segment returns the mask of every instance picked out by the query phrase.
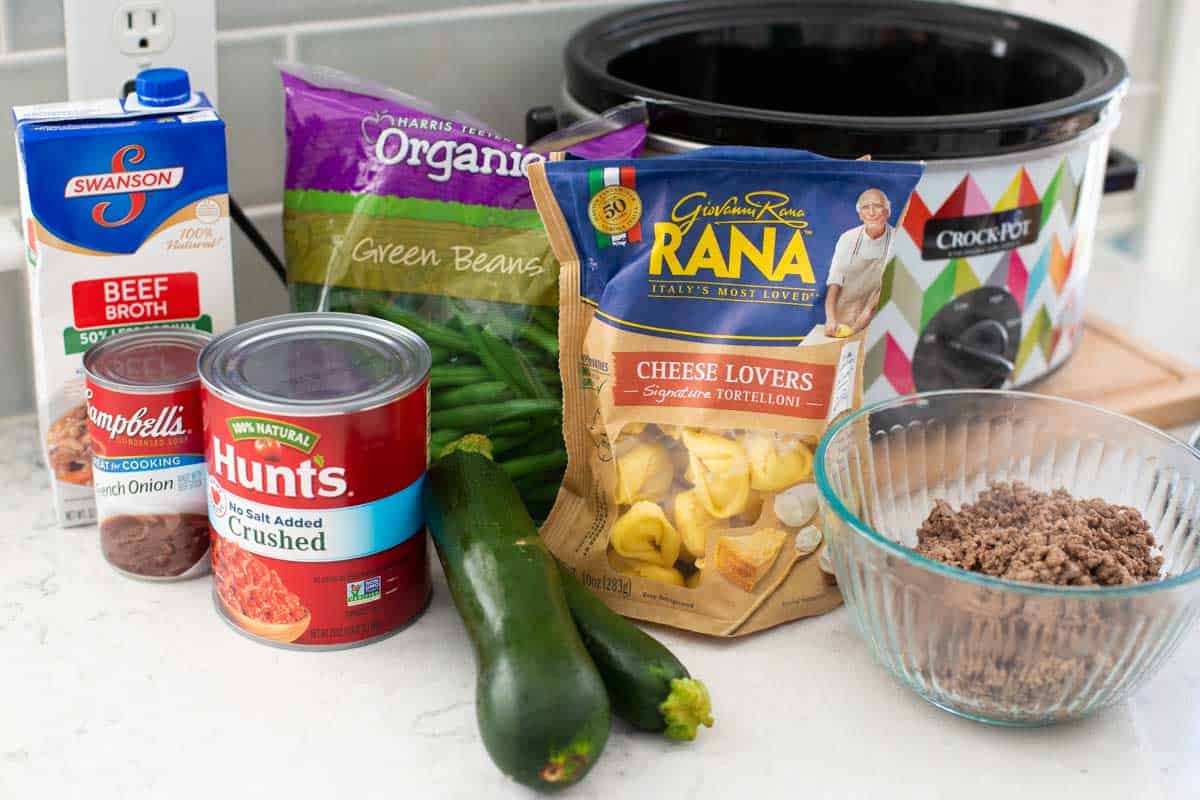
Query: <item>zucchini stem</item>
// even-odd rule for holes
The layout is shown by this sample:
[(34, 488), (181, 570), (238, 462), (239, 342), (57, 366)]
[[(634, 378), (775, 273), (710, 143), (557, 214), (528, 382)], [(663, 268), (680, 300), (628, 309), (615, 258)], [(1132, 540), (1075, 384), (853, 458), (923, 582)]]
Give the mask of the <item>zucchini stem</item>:
[(463, 436), (445, 445), (438, 454), (439, 458), (454, 452), (476, 453), (483, 456), (490, 460), (493, 458), (491, 441), (485, 435), (472, 433)]
[(706, 686), (700, 681), (691, 678), (677, 678), (670, 681), (671, 690), (668, 697), (658, 706), (666, 724), (664, 734), (667, 738), (677, 741), (691, 741), (695, 739), (698, 726), (702, 724), (710, 728), (713, 724), (710, 696)]

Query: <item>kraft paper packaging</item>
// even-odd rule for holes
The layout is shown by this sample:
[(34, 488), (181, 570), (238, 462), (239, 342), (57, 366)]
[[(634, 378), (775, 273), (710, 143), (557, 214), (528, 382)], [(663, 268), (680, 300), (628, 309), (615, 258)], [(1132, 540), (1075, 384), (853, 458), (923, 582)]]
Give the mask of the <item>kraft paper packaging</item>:
[(880, 285), (893, 231), (923, 170), (920, 164), (825, 159), (802, 151), (721, 147), (658, 159), (548, 162), (530, 166), (530, 185), (553, 249), (561, 264), (559, 312), (566, 443), (569, 460), (564, 482), (542, 532), (550, 549), (617, 612), (716, 636), (737, 636), (830, 610), (841, 601), (835, 581), (819, 567), (823, 544), (813, 476), (813, 450), (831, 420), (862, 404), (862, 332), (889, 287)]

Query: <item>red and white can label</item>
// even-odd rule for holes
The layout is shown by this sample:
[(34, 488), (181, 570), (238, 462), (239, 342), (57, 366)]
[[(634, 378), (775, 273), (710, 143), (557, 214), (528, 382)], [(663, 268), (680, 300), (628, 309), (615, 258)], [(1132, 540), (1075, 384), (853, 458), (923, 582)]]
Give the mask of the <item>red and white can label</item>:
[(198, 381), (185, 388), (155, 393), (129, 392), (103, 387), (89, 378), (87, 383), (88, 421), (93, 457), (93, 477), (103, 553), (112, 564), (129, 573), (156, 578), (176, 577), (190, 572), (204, 558), (209, 544), (203, 535), (206, 500), (202, 424)]
[(209, 519), (213, 538), (213, 567), (218, 606), (229, 621), (254, 636), (288, 645), (345, 645), (387, 634), (409, 622), (423, 610), (432, 587), (420, 500), (427, 461), (427, 383), (406, 396), (370, 410), (318, 417), (256, 413), (204, 391), (204, 434), (207, 447)]

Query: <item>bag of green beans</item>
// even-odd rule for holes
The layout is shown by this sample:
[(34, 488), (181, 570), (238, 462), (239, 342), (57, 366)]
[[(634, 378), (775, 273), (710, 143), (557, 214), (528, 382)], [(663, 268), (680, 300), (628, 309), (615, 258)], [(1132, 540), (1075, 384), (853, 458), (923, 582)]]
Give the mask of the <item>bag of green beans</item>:
[(558, 264), (550, 248), (526, 179), (527, 166), (551, 157), (613, 158), (637, 156), (645, 139), (645, 111), (640, 105), (618, 107), (601, 118), (566, 128), (526, 148), (459, 113), (446, 116), (417, 98), (326, 68), (286, 65), (281, 69), (286, 101), (287, 162), (284, 198), (284, 232), (289, 284), (293, 309), (361, 312), (388, 319), (418, 332), (432, 348), (431, 399), (431, 453), (467, 432), (483, 433), (491, 437), (497, 459), (516, 482), (534, 516), (544, 516), (554, 499), (567, 460), (562, 438), (561, 384), (558, 367)]

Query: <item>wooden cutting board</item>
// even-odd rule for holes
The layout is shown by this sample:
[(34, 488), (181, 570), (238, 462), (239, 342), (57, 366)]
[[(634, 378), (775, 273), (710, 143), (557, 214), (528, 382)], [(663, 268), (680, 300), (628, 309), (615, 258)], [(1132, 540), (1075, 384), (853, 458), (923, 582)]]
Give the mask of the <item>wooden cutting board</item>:
[(1172, 428), (1200, 421), (1200, 369), (1131, 336), (1119, 326), (1093, 317), (1085, 319), (1084, 332), (1077, 350), (1059, 370), (1043, 380), (1024, 388), (1033, 392), (1063, 396), (1089, 403), (1132, 416), (1162, 428)]

